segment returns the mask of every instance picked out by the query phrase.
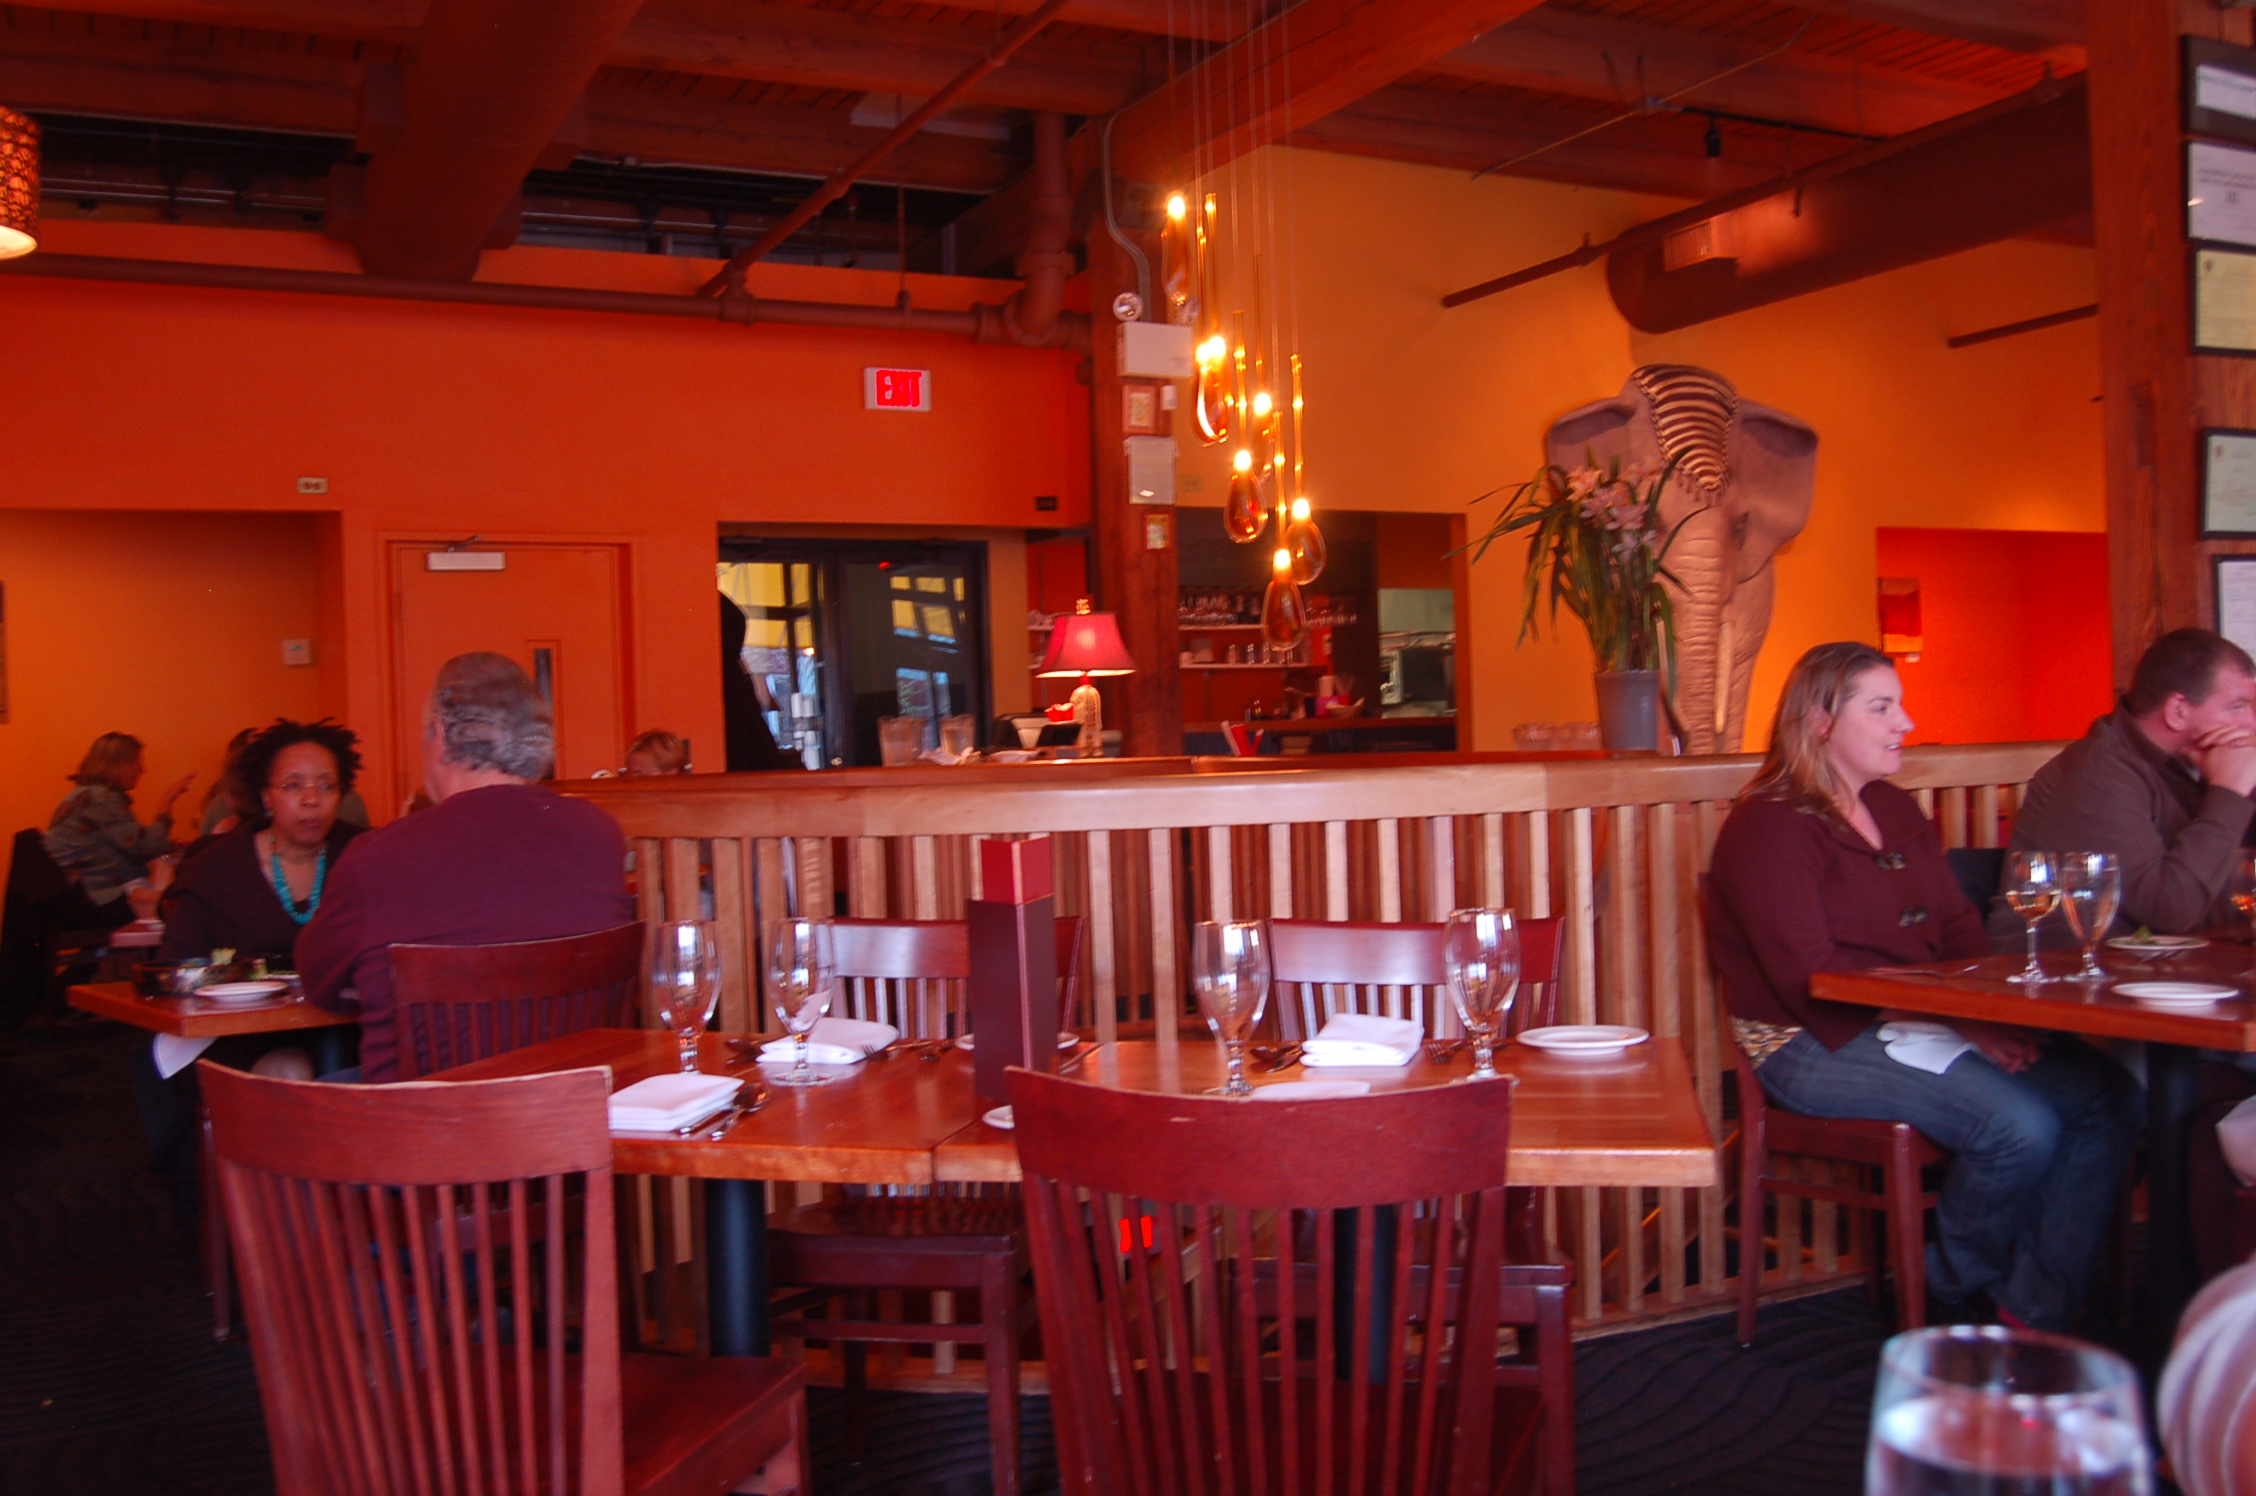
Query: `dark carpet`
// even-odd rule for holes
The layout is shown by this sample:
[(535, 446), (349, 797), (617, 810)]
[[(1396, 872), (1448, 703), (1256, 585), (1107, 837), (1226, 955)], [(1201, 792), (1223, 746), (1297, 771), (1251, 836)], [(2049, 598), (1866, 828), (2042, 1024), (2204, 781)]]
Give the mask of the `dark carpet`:
[[(170, 1197), (149, 1167), (126, 1065), (144, 1038), (92, 1023), (0, 1034), (0, 1496), (258, 1496), (273, 1489), (251, 1359), (242, 1343), (214, 1343), (193, 1247), (175, 1227)], [(1584, 1496), (1641, 1496), (1662, 1492), (1819, 1495), (1860, 1491), (1864, 1426), (1883, 1321), (1855, 1289), (1766, 1309), (1756, 1349), (1740, 1352), (1723, 1317), (1590, 1341), (1578, 1347), (1578, 1455)], [(819, 1496), (977, 1496), (988, 1489), (984, 1400), (977, 1396), (872, 1395), (860, 1461), (851, 1458), (838, 1396), (818, 1388), (811, 1405)], [(1029, 1398), (1023, 1444), (1028, 1493), (1057, 1490), (1046, 1403)]]

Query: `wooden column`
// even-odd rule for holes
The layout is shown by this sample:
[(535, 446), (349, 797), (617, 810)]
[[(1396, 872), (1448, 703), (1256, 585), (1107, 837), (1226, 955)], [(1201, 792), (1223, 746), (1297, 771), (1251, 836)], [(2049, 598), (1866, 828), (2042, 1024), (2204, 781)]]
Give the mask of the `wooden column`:
[(2256, 360), (2191, 354), (2190, 253), (2186, 236), (2184, 99), (2181, 37), (2189, 34), (2246, 45), (2251, 41), (2249, 12), (2219, 10), (2211, 0), (2090, 0), (2087, 10), (2091, 137), (2105, 432), (2114, 673), (2121, 686), (2143, 648), (2168, 628), (2216, 625), (2210, 556), (2256, 550), (2247, 542), (2199, 542), (2199, 432), (2204, 426), (2256, 427)]
[[(1116, 323), (1110, 308), (1117, 293), (1137, 290), (1135, 265), (1099, 222), (1091, 227), (1087, 241), (1093, 330), (1092, 413), (1092, 510), (1097, 608), (1115, 613), (1125, 643), (1138, 668), (1134, 675), (1102, 681), (1106, 725), (1122, 729), (1126, 755), (1179, 755), (1184, 749), (1177, 622), (1179, 558), (1173, 529), (1178, 516), (1173, 507), (1131, 504), (1123, 444), (1123, 380), (1118, 370)], [(1157, 241), (1146, 237), (1138, 242), (1155, 270), (1159, 262)], [(1166, 434), (1168, 412), (1161, 411), (1159, 433)], [(1215, 523), (1207, 510), (1192, 513)]]

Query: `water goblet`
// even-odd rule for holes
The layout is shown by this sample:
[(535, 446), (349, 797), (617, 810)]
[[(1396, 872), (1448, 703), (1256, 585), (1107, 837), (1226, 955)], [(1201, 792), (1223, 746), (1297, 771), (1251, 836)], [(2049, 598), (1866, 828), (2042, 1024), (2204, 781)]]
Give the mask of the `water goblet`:
[(2087, 981), (2105, 980), (2106, 974), (2096, 960), (2096, 948), (2113, 923), (2121, 899), (2121, 870), (2115, 854), (2100, 852), (2071, 852), (2060, 855), (2062, 908), (2082, 950), (2082, 964), (2077, 978)]
[(1259, 922), (1200, 922), (1193, 930), (1192, 963), (1194, 986), (1202, 1014), (1227, 1051), (1227, 1077), (1223, 1086), (1210, 1093), (1233, 1097), (1251, 1096), (1253, 1090), (1244, 1075), (1244, 1046), (1264, 1010), (1270, 986), (1270, 966), (1264, 925)]
[(2120, 1356), (2068, 1337), (1996, 1326), (1955, 1326), (1924, 1329), (1895, 1336), (1883, 1346), (1868, 1446), (1865, 1489), (1869, 1496), (1940, 1496), (1944, 1493), (2065, 1496), (2151, 1496), (2152, 1474), (2137, 1374)]
[(2001, 887), (2007, 904), (2025, 924), (2027, 939), (2027, 959), (2023, 972), (2007, 977), (2006, 981), (2032, 986), (2046, 981), (2037, 953), (2037, 925), (2062, 902), (2058, 854), (2041, 851), (2014, 851), (2009, 853)]
[(776, 1085), (812, 1086), (830, 1083), (838, 1077), (813, 1071), (808, 1062), (809, 1032), (830, 1008), (835, 972), (832, 929), (828, 921), (803, 917), (778, 919), (770, 926), (767, 944), (767, 967), (772, 1005), (794, 1042), (794, 1064), (789, 1071), (772, 1079)]
[(1511, 910), (1475, 907), (1451, 912), (1445, 929), (1444, 966), (1454, 1006), (1473, 1044), (1475, 1062), (1469, 1081), (1499, 1078), (1492, 1058), (1499, 1034), (1509, 1014), (1520, 982), (1520, 939)]
[(717, 925), (707, 921), (666, 921), (652, 926), (648, 952), (649, 989), (655, 1015), (676, 1037), (680, 1047), (680, 1070), (685, 1073), (696, 1072), (698, 1040), (713, 1017), (720, 989), (720, 957)]

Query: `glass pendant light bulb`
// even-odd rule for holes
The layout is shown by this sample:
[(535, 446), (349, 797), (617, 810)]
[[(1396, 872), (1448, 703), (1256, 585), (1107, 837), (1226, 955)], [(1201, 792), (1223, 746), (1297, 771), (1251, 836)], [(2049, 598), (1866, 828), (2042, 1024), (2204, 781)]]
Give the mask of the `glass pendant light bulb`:
[(1299, 587), (1292, 577), (1292, 559), (1287, 550), (1280, 548), (1273, 555), (1273, 574), (1264, 597), (1261, 619), (1264, 642), (1278, 649), (1290, 649), (1299, 642), (1306, 628), (1305, 606)]
[(1267, 513), (1259, 492), (1259, 485), (1251, 472), (1250, 454), (1241, 450), (1238, 456), (1249, 460), (1235, 465), (1230, 481), (1224, 509), (1224, 528), (1230, 539), (1241, 544), (1250, 543), (1260, 538), (1267, 526)]
[(1274, 407), (1272, 398), (1266, 388), (1255, 392), (1252, 398), (1252, 415), (1257, 422), (1266, 422), (1271, 418)]
[(1292, 579), (1304, 587), (1321, 576), (1328, 559), (1328, 550), (1320, 529), (1311, 517), (1308, 499), (1299, 496), (1290, 505), (1290, 517), (1281, 528), (1281, 539), (1284, 551), (1289, 556)]
[(1167, 216), (1171, 221), (1181, 222), (1186, 218), (1188, 209), (1187, 199), (1181, 191), (1170, 193), (1166, 203)]
[(1205, 445), (1216, 445), (1228, 439), (1231, 427), (1226, 368), (1227, 343), (1219, 333), (1198, 346), (1194, 384), (1194, 404), (1201, 443)]

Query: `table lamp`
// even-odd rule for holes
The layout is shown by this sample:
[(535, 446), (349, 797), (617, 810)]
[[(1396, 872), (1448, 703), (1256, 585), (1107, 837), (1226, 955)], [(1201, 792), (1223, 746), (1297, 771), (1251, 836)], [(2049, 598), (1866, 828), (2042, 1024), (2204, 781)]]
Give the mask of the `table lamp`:
[(1070, 699), (1079, 728), (1076, 750), (1086, 757), (1102, 753), (1102, 702), (1091, 678), (1098, 676), (1121, 676), (1133, 673), (1136, 667), (1122, 640), (1114, 614), (1091, 612), (1088, 598), (1079, 599), (1075, 613), (1057, 619), (1048, 648), (1036, 675), (1046, 678), (1079, 676), (1079, 682)]

